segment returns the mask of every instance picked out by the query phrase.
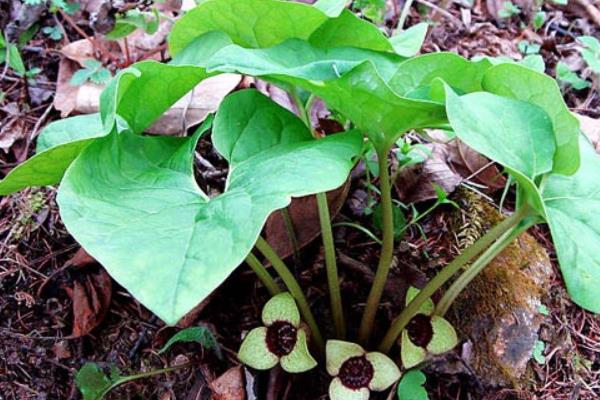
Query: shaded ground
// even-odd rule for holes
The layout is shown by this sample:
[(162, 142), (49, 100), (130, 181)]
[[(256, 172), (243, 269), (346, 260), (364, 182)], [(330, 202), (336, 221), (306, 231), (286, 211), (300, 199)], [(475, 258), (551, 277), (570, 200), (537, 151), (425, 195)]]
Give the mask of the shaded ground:
[[(78, 268), (66, 265), (79, 248), (65, 230), (58, 217), (54, 188), (28, 190), (0, 199), (0, 399), (78, 399), (79, 395), (73, 380), (74, 373), (87, 361), (116, 365), (126, 374), (191, 362), (193, 367), (129, 384), (113, 392), (108, 399), (210, 399), (208, 383), (235, 364), (235, 354), (243, 331), (256, 326), (261, 307), (267, 296), (249, 270), (242, 266), (217, 290), (207, 306), (187, 324), (206, 323), (213, 327), (226, 357), (221, 361), (195, 344), (178, 345), (165, 355), (158, 356), (157, 351), (176, 330), (165, 326), (115, 283), (106, 317), (91, 334), (81, 338), (69, 338), (73, 330), (72, 289), (96, 270), (97, 266)], [(600, 397), (600, 317), (585, 312), (570, 302), (557, 272), (546, 301), (550, 315), (540, 337), (547, 343), (545, 365), (531, 363), (527, 378), (529, 385), (520, 389), (482, 390), (476, 381), (460, 376), (428, 376), (428, 389), (432, 399), (533, 399), (592, 399)], [(500, 28), (481, 3), (477, 4), (467, 28), (458, 6), (451, 6), (446, 14), (439, 13), (439, 24), (430, 33), (423, 51), (451, 50), (464, 55), (520, 55), (517, 46), (520, 39), (539, 40), (543, 46), (541, 51), (550, 72), (558, 60), (573, 56), (573, 34), (598, 34), (598, 27), (572, 13), (564, 13), (550, 6), (548, 19), (552, 21), (539, 36), (530, 30), (518, 29), (520, 21), (514, 20)], [(58, 57), (55, 50), (61, 46), (40, 33), (22, 50), (26, 62), (43, 69), (34, 86), (4, 70), (1, 84), (4, 98), (0, 104), (3, 128), (10, 124), (23, 132), (6, 151), (0, 151), (0, 170), (5, 173), (32, 153), (35, 136), (41, 126), (58, 117), (51, 107)], [(448, 214), (442, 210), (429, 216), (421, 225), (424, 232), (412, 229), (397, 247), (397, 265), (393, 268), (392, 293), (408, 283), (421, 282), (455, 255), (457, 244), (449, 229)], [(376, 263), (379, 247), (363, 234), (341, 226), (334, 231), (339, 252), (343, 298), (355, 305), (349, 312), (350, 326), (356, 329), (363, 306), (354, 299), (365, 299), (371, 270)], [(307, 399), (324, 399), (328, 377), (317, 371), (293, 378), (275, 373), (256, 375), (256, 385), (260, 398)], [(303, 250), (302, 268), (296, 271), (322, 326), (327, 326), (328, 300), (321, 252), (317, 241)], [(364, 174), (353, 179), (348, 200), (337, 218), (371, 225), (371, 218), (363, 216), (366, 188)], [(600, 116), (600, 95), (590, 90), (567, 92), (566, 99), (572, 108), (595, 117)], [(382, 334), (391, 317), (398, 313), (397, 298), (388, 296), (379, 316), (377, 336)], [(200, 154), (218, 168), (223, 166), (206, 140), (199, 147)], [(535, 228), (532, 233), (549, 251), (556, 267), (555, 258), (548, 234), (544, 228)], [(422, 19), (415, 8), (406, 25), (412, 25)], [(208, 183), (215, 189), (222, 183), (217, 173)], [(68, 35), (73, 39), (79, 36), (67, 26)], [(46, 15), (42, 23), (55, 17)]]

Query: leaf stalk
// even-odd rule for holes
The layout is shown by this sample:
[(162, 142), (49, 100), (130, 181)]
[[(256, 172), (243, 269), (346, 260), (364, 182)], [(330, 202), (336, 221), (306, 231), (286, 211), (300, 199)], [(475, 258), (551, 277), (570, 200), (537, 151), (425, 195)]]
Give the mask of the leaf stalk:
[(277, 254), (274, 250), (260, 235), (256, 243), (256, 247), (272, 265), (275, 270), (281, 278), (289, 291), (296, 301), (301, 314), (304, 320), (309, 326), (315, 344), (322, 354), (324, 351), (324, 343), (323, 338), (307, 300), (299, 284), (294, 276), (286, 265)]
[(392, 201), (391, 184), (387, 158), (387, 151), (378, 152), (379, 176), (379, 183), (381, 194), (382, 220), (382, 229), (383, 233), (382, 240), (382, 249), (377, 269), (371, 289), (369, 293), (365, 310), (360, 324), (358, 340), (361, 344), (366, 345), (371, 334), (375, 318), (391, 266), (393, 257), (394, 241), (393, 205)]
[(405, 308), (393, 322), (381, 343), (379, 347), (380, 351), (388, 353), (397, 338), (410, 321), (417, 313), (423, 303), (428, 299), (450, 279), (468, 263), (474, 258), (480, 254), (502, 236), (520, 223), (528, 214), (528, 207), (522, 207), (521, 209), (497, 225), (457, 257), (434, 277)]

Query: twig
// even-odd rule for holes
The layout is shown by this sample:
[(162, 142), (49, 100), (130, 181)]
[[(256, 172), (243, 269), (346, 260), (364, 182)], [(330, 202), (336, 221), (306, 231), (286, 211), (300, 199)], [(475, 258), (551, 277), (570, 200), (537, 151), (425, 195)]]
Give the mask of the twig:
[(463, 22), (459, 19), (444, 9), (443, 9), (436, 5), (426, 0), (416, 0), (417, 2), (433, 9), (437, 11), (445, 16), (449, 19), (451, 20), (459, 26), (464, 26)]
[(587, 0), (575, 0), (576, 3), (585, 9), (588, 14), (590, 18), (594, 23), (600, 27), (600, 10), (593, 5), (592, 3)]

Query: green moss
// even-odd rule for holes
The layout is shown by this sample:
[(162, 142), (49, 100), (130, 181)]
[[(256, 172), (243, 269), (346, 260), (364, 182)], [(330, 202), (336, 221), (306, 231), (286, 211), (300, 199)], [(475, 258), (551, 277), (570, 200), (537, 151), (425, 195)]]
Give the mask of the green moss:
[[(535, 280), (529, 269), (531, 260), (546, 259), (547, 255), (534, 238), (525, 233), (509, 246), (478, 275), (456, 300), (449, 314), (449, 318), (462, 336), (473, 330), (474, 324), (481, 324), (483, 319), (493, 322), (513, 315), (519, 310), (530, 310), (535, 313), (532, 304), (527, 300), (543, 295), (544, 291)], [(461, 248), (469, 246), (485, 233), (489, 228), (502, 220), (502, 216), (497, 209), (472, 192), (464, 190), (459, 193), (463, 208), (453, 219), (454, 228)], [(484, 335), (485, 339), (473, 344), (477, 356), (473, 358), (477, 365), (472, 365), (476, 370), (485, 374), (501, 375), (505, 381), (510, 382), (516, 387), (524, 382), (516, 382), (505, 362), (497, 356), (495, 337)]]

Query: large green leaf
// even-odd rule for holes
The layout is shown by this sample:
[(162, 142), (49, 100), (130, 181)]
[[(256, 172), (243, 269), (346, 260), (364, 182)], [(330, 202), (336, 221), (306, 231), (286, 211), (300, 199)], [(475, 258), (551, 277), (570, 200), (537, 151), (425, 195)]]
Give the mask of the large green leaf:
[[(298, 117), (255, 90), (244, 90), (231, 94), (225, 98), (215, 119), (214, 128), (215, 134), (213, 138), (213, 144), (220, 154), (230, 163), (230, 167), (234, 167), (239, 163), (276, 145), (311, 140), (312, 136), (306, 126)], [(217, 134), (221, 132), (227, 132), (227, 134)], [(267, 136), (264, 132), (271, 132)]]
[(513, 98), (537, 105), (547, 113), (552, 121), (557, 148), (554, 157), (554, 172), (566, 175), (571, 175), (577, 171), (579, 164), (579, 122), (571, 113), (566, 106), (556, 81), (547, 75), (534, 71), (526, 67), (514, 64), (500, 64), (488, 70), (484, 77), (483, 86), (485, 90), (499, 95)]
[(56, 121), (46, 126), (39, 135), (37, 147), (37, 154), (16, 167), (0, 182), (0, 195), (7, 195), (31, 186), (43, 186), (57, 184), (70, 164), (89, 143), (95, 138), (106, 134), (97, 113), (86, 116), (78, 116)]
[(410, 129), (445, 125), (446, 121), (444, 106), (431, 101), (405, 98), (398, 95), (387, 85), (383, 77), (390, 78), (401, 64), (402, 58), (393, 54), (388, 54), (353, 48), (318, 49), (305, 41), (295, 39), (267, 49), (244, 49), (236, 45), (228, 46), (217, 52), (206, 64), (207, 70), (211, 72), (232, 72), (261, 77), (279, 84), (297, 86), (310, 91), (324, 100), (330, 109), (338, 111), (366, 133), (380, 151), (388, 150), (400, 135)]
[(515, 177), (524, 189), (523, 193), (541, 215), (545, 215), (538, 191), (534, 183), (536, 179), (552, 170), (553, 158), (556, 148), (552, 124), (548, 115), (538, 106), (518, 100), (498, 96), (490, 93), (479, 92), (458, 96), (451, 88), (446, 89), (446, 102), (448, 118), (452, 127), (459, 138), (472, 148), (506, 167)]
[(336, 47), (350, 45), (377, 50), (391, 51), (392, 47), (387, 39), (376, 26), (360, 19), (347, 10), (343, 11), (339, 17), (331, 18), (313, 6), (294, 2), (275, 0), (207, 0), (189, 12), (175, 24), (169, 38), (170, 53), (175, 56), (196, 39), (206, 33), (213, 31), (223, 31), (238, 45), (249, 48), (264, 48), (273, 46), (291, 38), (310, 40), (312, 35), (315, 42), (325, 47)]
[(147, 128), (177, 101), (204, 79), (210, 76), (201, 68), (193, 66), (183, 65), (178, 66), (158, 63), (154, 61), (142, 61), (120, 72), (102, 92), (100, 102), (100, 109), (102, 120), (106, 130), (110, 131), (115, 124), (117, 115), (123, 118), (133, 132), (138, 133), (142, 132)]
[(388, 83), (392, 89), (402, 96), (411, 97), (423, 97), (419, 93), (428, 94), (430, 85), (437, 79), (441, 79), (458, 92), (468, 93), (482, 90), (482, 82), (485, 72), (493, 65), (486, 59), (474, 62), (453, 53), (441, 52), (427, 54), (410, 59), (401, 64)]
[(102, 122), (98, 113), (81, 115), (55, 121), (47, 125), (40, 133), (37, 139), (36, 148), (36, 153), (40, 153), (56, 146), (83, 139), (91, 137), (100, 136), (103, 132)]
[[(139, 300), (167, 323), (173, 324), (217, 287), (242, 261), (251, 249), (270, 213), (289, 204), (291, 198), (334, 189), (344, 183), (352, 166), (352, 158), (358, 154), (362, 145), (362, 136), (357, 132), (348, 132), (317, 140), (309, 139), (296, 141), (280, 120), (272, 119), (265, 113), (253, 113), (255, 95), (235, 95), (233, 101), (226, 101), (220, 112), (231, 113), (230, 107), (253, 118), (237, 125), (219, 124), (212, 137), (231, 155), (244, 154), (230, 171), (225, 192), (211, 200), (198, 188), (193, 178), (192, 163), (197, 136), (191, 138), (145, 137), (129, 133), (114, 133), (91, 144), (70, 167), (60, 188), (58, 199), (63, 220), (69, 231), (87, 251), (102, 263), (112, 276)], [(273, 145), (278, 139), (266, 140), (262, 151), (255, 153), (256, 148), (252, 141), (243, 140), (246, 135), (255, 135), (259, 126), (264, 137), (288, 138), (281, 143)], [(278, 106), (271, 104), (272, 113), (280, 113)], [(241, 138), (240, 144), (234, 144), (232, 138)], [(260, 122), (261, 117), (274, 123)], [(252, 147), (247, 150), (241, 149), (247, 144)]]
[(600, 155), (595, 153), (592, 146), (585, 138), (580, 137), (581, 165), (578, 171), (572, 176), (567, 176), (552, 174), (547, 180), (543, 194), (548, 216), (548, 220), (563, 276), (569, 293), (575, 303), (586, 309), (596, 313), (600, 313), (600, 258), (598, 254), (598, 245), (600, 241), (600, 187), (598, 183), (598, 175), (600, 171)]

